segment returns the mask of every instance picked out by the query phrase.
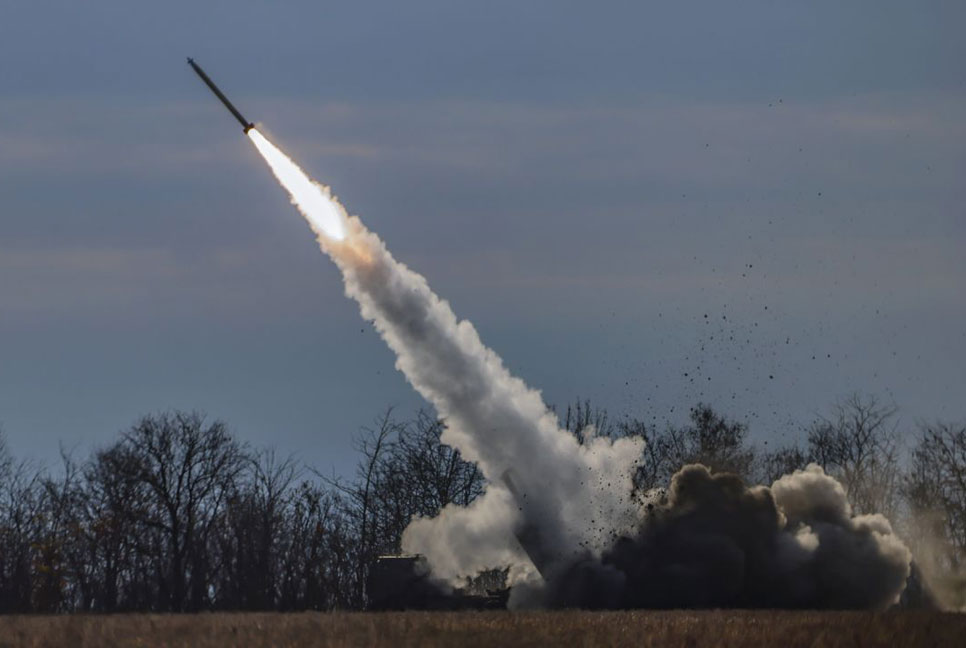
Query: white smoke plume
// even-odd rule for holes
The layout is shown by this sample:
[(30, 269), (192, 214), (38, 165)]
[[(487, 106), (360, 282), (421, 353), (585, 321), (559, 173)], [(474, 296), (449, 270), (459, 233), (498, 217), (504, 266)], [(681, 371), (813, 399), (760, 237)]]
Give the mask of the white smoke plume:
[[(513, 530), (524, 521), (539, 532), (540, 551), (558, 561), (588, 551), (598, 555), (612, 539), (631, 530), (636, 518), (630, 499), (633, 472), (642, 448), (642, 440), (627, 438), (614, 442), (601, 438), (582, 445), (558, 425), (557, 417), (546, 407), (539, 393), (511, 375), (495, 353), (483, 345), (471, 322), (458, 320), (447, 302), (434, 295), (424, 278), (393, 258), (379, 238), (354, 217), (350, 217), (325, 186), (313, 183), (299, 168), (253, 128), (248, 134), (317, 235), (320, 246), (342, 270), (347, 295), (359, 303), (362, 317), (371, 321), (397, 357), (396, 365), (418, 392), (433, 404), (447, 426), (441, 441), (459, 449), (465, 459), (476, 462), (490, 483), (485, 495), (466, 511), (449, 506), (438, 518), (417, 520), (407, 529), (403, 541), (405, 550), (425, 554), (436, 576), (452, 580), (478, 572), (480, 568), (506, 565), (525, 569), (528, 562), (514, 540)], [(519, 502), (504, 488), (502, 477), (509, 470), (521, 496)]]
[[(446, 507), (437, 518), (414, 520), (403, 536), (403, 550), (424, 554), (435, 577), (455, 582), (486, 568), (510, 567), (511, 582), (516, 582), (511, 604), (595, 607), (739, 606), (884, 607), (898, 598), (909, 572), (910, 554), (882, 516), (852, 517), (842, 486), (815, 466), (781, 479), (771, 487), (748, 488), (732, 475), (712, 475), (702, 466), (687, 466), (674, 476), (666, 500), (644, 506), (633, 497), (633, 475), (644, 444), (640, 438), (614, 440), (591, 437), (583, 444), (563, 429), (538, 393), (510, 374), (495, 353), (483, 345), (472, 323), (458, 320), (448, 304), (432, 292), (424, 278), (393, 258), (380, 239), (344, 210), (327, 188), (314, 182), (254, 128), (248, 134), (317, 235), (321, 249), (333, 259), (344, 276), (346, 294), (358, 302), (363, 317), (371, 321), (397, 357), (396, 365), (418, 392), (434, 405), (447, 427), (440, 439), (479, 465), (489, 483), (486, 493), (468, 508)], [(536, 578), (531, 562), (544, 576)]]

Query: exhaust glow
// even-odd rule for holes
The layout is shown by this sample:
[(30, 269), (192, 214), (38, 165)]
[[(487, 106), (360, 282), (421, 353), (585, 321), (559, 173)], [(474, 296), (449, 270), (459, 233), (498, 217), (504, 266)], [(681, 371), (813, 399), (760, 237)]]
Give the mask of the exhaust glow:
[(291, 201), (298, 209), (317, 233), (336, 241), (342, 241), (346, 235), (344, 216), (338, 204), (331, 196), (328, 188), (312, 181), (301, 168), (269, 141), (257, 129), (253, 128), (246, 133), (265, 160), (280, 183), (290, 194)]

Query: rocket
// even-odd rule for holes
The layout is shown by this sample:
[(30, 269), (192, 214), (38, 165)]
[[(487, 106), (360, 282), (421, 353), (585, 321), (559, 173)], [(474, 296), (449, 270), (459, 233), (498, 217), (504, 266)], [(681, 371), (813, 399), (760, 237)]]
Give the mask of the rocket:
[(200, 67), (190, 57), (186, 59), (188, 63), (203, 81), (241, 124), (246, 134), (254, 127), (253, 123), (246, 120), (244, 117)]

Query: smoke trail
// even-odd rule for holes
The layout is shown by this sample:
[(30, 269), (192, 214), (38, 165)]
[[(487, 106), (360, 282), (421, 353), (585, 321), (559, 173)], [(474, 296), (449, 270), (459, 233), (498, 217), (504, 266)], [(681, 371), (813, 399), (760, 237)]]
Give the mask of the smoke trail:
[[(478, 464), (488, 480), (487, 492), (467, 508), (448, 506), (436, 518), (414, 520), (403, 535), (404, 550), (424, 554), (435, 576), (453, 581), (486, 568), (510, 566), (514, 587), (511, 604), (598, 607), (737, 606), (835, 607), (885, 607), (899, 597), (909, 573), (910, 554), (881, 515), (853, 517), (841, 485), (816, 466), (779, 479), (773, 486), (748, 488), (734, 475), (712, 475), (702, 466), (686, 466), (675, 475), (666, 496), (653, 495), (643, 507), (633, 496), (632, 476), (644, 445), (640, 438), (612, 440), (592, 436), (582, 444), (560, 427), (538, 393), (510, 374), (495, 353), (484, 346), (471, 323), (458, 320), (447, 303), (432, 293), (425, 279), (394, 259), (380, 239), (344, 210), (327, 188), (314, 182), (254, 128), (248, 134), (344, 276), (345, 290), (397, 355), (396, 365), (418, 392), (431, 402), (447, 425), (441, 439)], [(530, 564), (538, 566), (544, 578), (535, 577)]]
[[(564, 561), (584, 551), (598, 556), (615, 537), (632, 529), (635, 517), (630, 498), (634, 466), (643, 446), (640, 439), (595, 439), (583, 445), (559, 427), (556, 416), (548, 410), (539, 393), (511, 375), (494, 352), (484, 346), (471, 323), (457, 320), (449, 305), (431, 291), (425, 279), (394, 259), (377, 236), (366, 229), (358, 218), (349, 216), (327, 188), (314, 182), (254, 128), (248, 134), (317, 235), (321, 248), (333, 259), (343, 273), (347, 295), (358, 301), (363, 318), (373, 321), (381, 336), (397, 355), (396, 365), (417, 391), (434, 405), (446, 425), (441, 441), (460, 450), (465, 458), (478, 464), (490, 483), (485, 495), (467, 509), (452, 507), (433, 520), (416, 520), (404, 534), (405, 549), (425, 554), (436, 576), (454, 579), (494, 565), (513, 565), (525, 572), (528, 562), (513, 539), (513, 530), (522, 523), (536, 530), (535, 549), (552, 561)], [(501, 477), (510, 470), (521, 497), (515, 498), (503, 487)]]

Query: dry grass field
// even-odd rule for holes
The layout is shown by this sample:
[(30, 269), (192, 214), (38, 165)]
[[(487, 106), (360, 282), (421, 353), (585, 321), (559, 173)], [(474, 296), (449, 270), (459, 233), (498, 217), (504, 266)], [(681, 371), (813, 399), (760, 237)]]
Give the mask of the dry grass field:
[(0, 616), (0, 647), (16, 646), (125, 647), (222, 647), (363, 646), (400, 648), (408, 646), (634, 646), (781, 646), (935, 646), (966, 647), (966, 615), (928, 612), (897, 612), (882, 614), (855, 612), (690, 611), (657, 611), (607, 612), (566, 611), (558, 612), (452, 612), (248, 614), (148, 615)]

